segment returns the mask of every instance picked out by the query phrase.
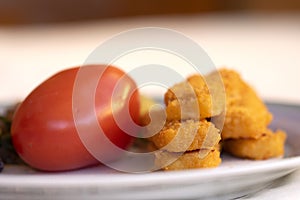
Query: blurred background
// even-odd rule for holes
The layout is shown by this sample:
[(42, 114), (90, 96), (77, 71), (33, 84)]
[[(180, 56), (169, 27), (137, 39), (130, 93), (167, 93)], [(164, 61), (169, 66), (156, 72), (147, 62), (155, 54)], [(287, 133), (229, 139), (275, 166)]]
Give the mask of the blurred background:
[(84, 0), (86, 1), (78, 0), (0, 0), (0, 23), (3, 25), (30, 24), (39, 23), (50, 23), (76, 21), (94, 20), (108, 18), (138, 17), (141, 16), (166, 15), (185, 15), (201, 13), (216, 12), (277, 12), (298, 12), (300, 9), (300, 0), (294, 0), (225, 0), (189, 0), (184, 2), (181, 0), (111, 0)]
[[(190, 0), (186, 1), (178, 0), (112, 0), (108, 1), (100, 0), (0, 0), (0, 102), (22, 100), (35, 87), (41, 82), (59, 70), (84, 63), (88, 55), (101, 43), (116, 34), (129, 29), (150, 26), (169, 28), (181, 32), (195, 41), (207, 52), (217, 67), (227, 67), (235, 69), (241, 73), (243, 77), (253, 85), (265, 100), (300, 104), (300, 83), (299, 79), (300, 71), (300, 0), (294, 0)], [(176, 66), (179, 70), (184, 71), (184, 67)]]

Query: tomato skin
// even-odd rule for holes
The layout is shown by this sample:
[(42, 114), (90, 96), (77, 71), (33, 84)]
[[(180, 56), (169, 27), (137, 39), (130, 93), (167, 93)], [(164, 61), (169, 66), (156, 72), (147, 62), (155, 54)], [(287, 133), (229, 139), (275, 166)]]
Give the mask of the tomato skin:
[[(51, 77), (41, 84), (24, 100), (15, 113), (11, 129), (13, 143), (16, 150), (22, 159), (28, 164), (36, 169), (50, 171), (59, 171), (77, 169), (100, 163), (90, 154), (80, 139), (75, 126), (72, 108), (72, 96), (77, 73), (81, 67), (75, 67), (58, 73)], [(122, 148), (126, 148), (132, 142), (132, 137), (122, 131), (115, 122), (111, 112), (102, 113), (104, 109), (111, 109), (110, 101), (114, 86), (123, 75), (126, 79), (125, 83), (133, 93), (132, 97), (126, 96), (126, 100), (130, 99), (129, 111), (134, 121), (137, 122), (139, 117), (139, 96), (134, 81), (122, 71), (114, 67), (110, 66), (105, 70), (99, 81), (95, 94), (95, 109), (98, 121), (101, 125), (105, 134), (113, 143)], [(107, 67), (103, 65), (92, 65), (84, 67), (90, 67), (95, 69)], [(105, 152), (109, 153), (109, 149), (101, 149)], [(119, 155), (111, 155), (112, 159)], [(102, 141), (95, 141), (100, 145)], [(125, 107), (121, 109), (129, 109)], [(84, 119), (88, 123), (88, 119)]]

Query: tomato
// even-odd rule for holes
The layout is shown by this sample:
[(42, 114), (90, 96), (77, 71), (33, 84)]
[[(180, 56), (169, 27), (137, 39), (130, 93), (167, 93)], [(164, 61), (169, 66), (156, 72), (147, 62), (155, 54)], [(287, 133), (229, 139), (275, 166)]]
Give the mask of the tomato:
[[(13, 143), (17, 152), (24, 161), (36, 169), (50, 171), (59, 171), (77, 169), (100, 163), (88, 150), (82, 142), (76, 128), (72, 105), (73, 101), (73, 92), (77, 74), (81, 68), (77, 67), (65, 70), (54, 75), (42, 83), (30, 93), (28, 97), (21, 103), (14, 116), (11, 130)], [(124, 149), (132, 142), (133, 137), (120, 128), (116, 122), (114, 116), (122, 115), (125, 110), (129, 111), (130, 117), (125, 119), (125, 124), (131, 120), (138, 123), (139, 113), (139, 95), (134, 81), (121, 70), (112, 66), (108, 66), (105, 70), (96, 85), (94, 106), (95, 116), (105, 135), (117, 146)], [(112, 111), (113, 107), (112, 96), (116, 85), (122, 77), (122, 90), (117, 91), (118, 109)], [(112, 160), (117, 158), (120, 155), (111, 155), (110, 149), (105, 146), (101, 146), (102, 142), (92, 138), (90, 138), (100, 151), (107, 153)], [(91, 72), (98, 73), (100, 68), (103, 70), (106, 66), (102, 65), (90, 65), (83, 68), (88, 67)], [(87, 80), (80, 85), (84, 96), (84, 89), (90, 86)], [(91, 117), (87, 116), (81, 119), (88, 126), (91, 121)], [(85, 133), (87, 137), (93, 137), (94, 133)], [(131, 131), (138, 131), (135, 128)]]

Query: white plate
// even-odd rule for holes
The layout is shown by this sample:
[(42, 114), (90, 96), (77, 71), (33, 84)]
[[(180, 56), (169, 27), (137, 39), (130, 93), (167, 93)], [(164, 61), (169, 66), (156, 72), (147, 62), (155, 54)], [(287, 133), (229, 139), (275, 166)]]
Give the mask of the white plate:
[(288, 137), (285, 157), (281, 159), (274, 159), (263, 161), (253, 161), (238, 159), (223, 154), (223, 161), (222, 165), (214, 169), (204, 169), (169, 172), (156, 172), (144, 174), (132, 174), (120, 173), (102, 166), (69, 172), (57, 173), (46, 173), (38, 172), (26, 167), (14, 166), (6, 166), (2, 174), (0, 174), (0, 199), (102, 199), (191, 199), (214, 198), (224, 199), (240, 197), (260, 190), (270, 185), (273, 181), (293, 172), (300, 167), (300, 152), (299, 148), (300, 136), (298, 120), (300, 117), (300, 107), (269, 104), (269, 108), (273, 113), (275, 117), (272, 127), (275, 128), (280, 127), (288, 131)]

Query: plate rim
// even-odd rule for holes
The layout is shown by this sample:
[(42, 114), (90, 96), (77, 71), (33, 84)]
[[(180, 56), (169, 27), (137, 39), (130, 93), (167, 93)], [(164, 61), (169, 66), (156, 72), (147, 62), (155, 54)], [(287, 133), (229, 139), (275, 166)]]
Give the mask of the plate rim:
[[(221, 166), (216, 168), (206, 169), (194, 169), (175, 171), (162, 171), (145, 173), (129, 174), (124, 173), (106, 174), (102, 174), (98, 175), (103, 179), (85, 179), (83, 184), (97, 184), (98, 186), (110, 184), (114, 184), (118, 183), (122, 186), (126, 180), (126, 184), (132, 184), (132, 186), (147, 182), (147, 184), (154, 184), (158, 182), (163, 183), (168, 183), (173, 180), (178, 180), (191, 182), (200, 179), (213, 180), (216, 178), (223, 178), (231, 176), (240, 176), (251, 173), (262, 173), (268, 171), (282, 171), (286, 170), (287, 174), (300, 168), (300, 155), (287, 157), (278, 159), (278, 158), (260, 161), (253, 161), (250, 165), (240, 168), (225, 166)], [(75, 186), (77, 184), (82, 185), (82, 183), (70, 182), (79, 177), (91, 177), (96, 175), (94, 174), (84, 174), (84, 168), (82, 173), (76, 173), (72, 174), (73, 171), (65, 173), (66, 172), (50, 173), (39, 173), (17, 174), (6, 174), (2, 172), (0, 175), (0, 188), (7, 187), (10, 183), (12, 187), (17, 185), (16, 184), (22, 185), (22, 180), (26, 179), (27, 186), (32, 186), (38, 183), (39, 188), (43, 185), (51, 186), (51, 184), (60, 185), (70, 184)], [(267, 104), (282, 106), (295, 107), (300, 108), (300, 105), (283, 104), (274, 102), (268, 102)], [(49, 182), (49, 177), (56, 179), (55, 183)], [(67, 174), (71, 180), (66, 179), (65, 174)]]

